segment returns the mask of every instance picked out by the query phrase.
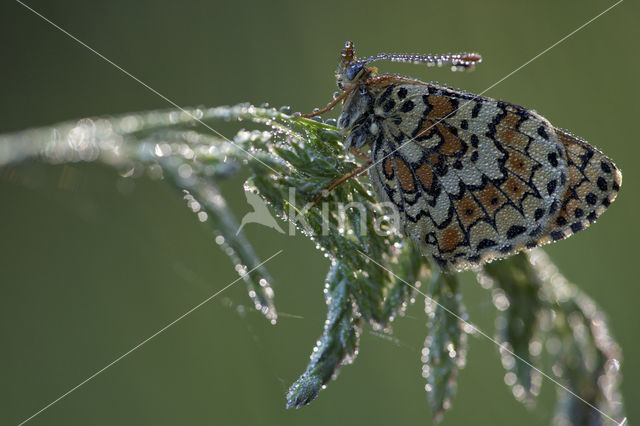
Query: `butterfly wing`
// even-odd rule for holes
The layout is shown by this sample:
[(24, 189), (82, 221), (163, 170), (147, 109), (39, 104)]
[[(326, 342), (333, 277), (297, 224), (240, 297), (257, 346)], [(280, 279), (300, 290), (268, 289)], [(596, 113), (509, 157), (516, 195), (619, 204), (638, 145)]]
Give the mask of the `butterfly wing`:
[(431, 256), (446, 270), (461, 270), (532, 247), (563, 238), (584, 228), (594, 221), (613, 200), (620, 186), (621, 175), (612, 161), (587, 143), (553, 127), (548, 121), (534, 112), (515, 105), (412, 80), (390, 78), (371, 88), (375, 103), (373, 107), (380, 129), (372, 147), (373, 166), (370, 173), (372, 183), (381, 198), (393, 202), (400, 210), (404, 231), (418, 243), (424, 253)]

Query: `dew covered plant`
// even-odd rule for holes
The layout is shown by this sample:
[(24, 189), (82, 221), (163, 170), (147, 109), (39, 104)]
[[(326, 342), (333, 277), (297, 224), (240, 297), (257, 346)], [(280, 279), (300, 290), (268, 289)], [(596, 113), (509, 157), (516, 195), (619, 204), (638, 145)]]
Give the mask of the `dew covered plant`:
[[(352, 178), (324, 196), (322, 207), (311, 205), (332, 182), (359, 166), (343, 148), (343, 136), (332, 120), (308, 119), (291, 115), (288, 110), (242, 104), (234, 107), (146, 112), (117, 117), (87, 119), (0, 136), (0, 167), (7, 168), (35, 159), (54, 164), (77, 162), (100, 162), (117, 168), (123, 176), (134, 178), (144, 173), (158, 177), (181, 190), (187, 206), (215, 231), (215, 241), (231, 259), (245, 283), (255, 307), (274, 325), (278, 318), (270, 276), (241, 230), (218, 185), (223, 180), (243, 173), (246, 177), (245, 188), (263, 199), (273, 214), (315, 242), (321, 256), (329, 257), (331, 265), (323, 286), (328, 315), (306, 368), (286, 394), (286, 407), (298, 408), (312, 402), (343, 366), (352, 363), (358, 355), (359, 336), (364, 327), (391, 334), (391, 325), (418, 296), (425, 299), (427, 325), (425, 343), (421, 355), (425, 387), (433, 418), (438, 421), (453, 404), (458, 371), (463, 368), (468, 355), (467, 336), (493, 339), (505, 370), (505, 381), (516, 399), (530, 406), (535, 401), (543, 381), (549, 379), (559, 383), (554, 424), (613, 424), (624, 417), (624, 409), (619, 391), (621, 351), (608, 330), (604, 315), (592, 300), (564, 278), (540, 248), (486, 265), (476, 271), (477, 281), (489, 292), (499, 317), (493, 337), (475, 327), (466, 314), (457, 274), (443, 274), (425, 258), (411, 240), (403, 238), (373, 195), (367, 177)], [(250, 129), (242, 129), (229, 142), (209, 130), (221, 121), (244, 122)]]

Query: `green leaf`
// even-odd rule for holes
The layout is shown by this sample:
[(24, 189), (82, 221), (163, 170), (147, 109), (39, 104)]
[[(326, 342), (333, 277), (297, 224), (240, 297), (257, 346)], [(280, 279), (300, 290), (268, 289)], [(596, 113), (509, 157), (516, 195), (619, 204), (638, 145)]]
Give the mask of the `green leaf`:
[[(527, 374), (537, 376), (542, 372), (521, 361), (539, 360), (537, 354), (542, 347), (546, 347), (552, 364), (545, 369), (554, 373), (558, 386), (558, 402), (553, 423), (567, 425), (617, 424), (624, 416), (624, 410), (619, 389), (619, 368), (621, 360), (620, 349), (607, 329), (605, 317), (594, 302), (562, 276), (541, 249), (535, 249), (526, 254), (522, 253), (495, 265), (485, 265), (484, 270), (494, 281), (499, 288), (505, 288), (505, 294), (511, 295), (508, 304), (513, 313), (507, 316), (505, 328), (513, 330), (514, 314), (518, 314), (520, 318), (537, 318), (524, 328), (515, 328), (519, 333), (507, 330), (506, 334), (514, 339), (513, 352), (519, 358), (508, 362), (518, 373), (518, 383), (526, 384)], [(515, 386), (514, 394), (524, 392)], [(539, 346), (534, 355), (530, 349)], [(486, 286), (486, 278), (480, 277)]]
[(458, 290), (458, 281), (455, 275), (436, 272), (432, 277), (425, 302), (425, 309), (428, 318), (427, 323), (428, 332), (422, 352), (423, 375), (427, 380), (426, 390), (434, 421), (438, 422), (442, 419), (444, 412), (450, 408), (457, 389), (456, 379), (459, 369), (463, 368), (466, 361), (467, 342), (463, 326), (466, 319), (466, 314)]
[(355, 359), (361, 326), (358, 313), (354, 309), (354, 302), (349, 290), (353, 282), (344, 265), (336, 262), (332, 266), (326, 282), (326, 296), (328, 311), (323, 333), (316, 343), (309, 363), (304, 373), (291, 386), (287, 395), (287, 408), (298, 408), (311, 402), (332, 377), (336, 377), (341, 366), (351, 363)]
[(519, 254), (503, 261), (490, 263), (484, 266), (483, 271), (494, 281), (492, 292), (494, 304), (498, 311), (496, 340), (502, 345), (501, 354), (502, 363), (507, 371), (505, 382), (511, 386), (513, 395), (520, 401), (531, 404), (539, 393), (542, 377), (534, 367), (539, 365), (542, 341), (540, 326), (540, 318), (543, 314), (541, 301), (539, 295), (540, 288), (528, 265), (528, 260), (524, 254)]

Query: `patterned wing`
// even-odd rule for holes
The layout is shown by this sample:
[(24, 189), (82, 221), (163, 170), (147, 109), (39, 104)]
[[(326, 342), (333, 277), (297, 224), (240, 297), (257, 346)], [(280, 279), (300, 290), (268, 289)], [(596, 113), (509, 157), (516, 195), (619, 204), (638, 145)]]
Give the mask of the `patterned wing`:
[(404, 232), (411, 237), (446, 270), (466, 269), (500, 257), (566, 237), (585, 228), (599, 216), (614, 199), (620, 187), (621, 175), (611, 160), (587, 143), (551, 126), (548, 121), (533, 111), (511, 104), (410, 80), (391, 79), (373, 88), (374, 113), (380, 128), (372, 148), (374, 166), (370, 173), (372, 184), (382, 199), (392, 201), (402, 213)]

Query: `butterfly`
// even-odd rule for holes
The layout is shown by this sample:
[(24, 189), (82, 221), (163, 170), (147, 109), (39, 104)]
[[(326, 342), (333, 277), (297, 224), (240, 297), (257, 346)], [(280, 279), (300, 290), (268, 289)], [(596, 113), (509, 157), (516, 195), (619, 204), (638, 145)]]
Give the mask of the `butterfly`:
[[(322, 114), (342, 101), (344, 106), (336, 124), (345, 134), (345, 148), (367, 161), (363, 165), (331, 185), (330, 189), (367, 169), (373, 189), (381, 200), (393, 203), (400, 215), (402, 231), (416, 242), (424, 255), (430, 257), (445, 271), (464, 270), (572, 235), (592, 224), (615, 199), (621, 184), (621, 173), (612, 161), (597, 149), (574, 135), (555, 127), (533, 110), (505, 102), (398, 75), (380, 74), (370, 63), (380, 60), (450, 66), (455, 70), (472, 68), (483, 59), (476, 53), (443, 56), (383, 54), (363, 59), (356, 58), (353, 42), (347, 42), (342, 52), (336, 76), (341, 94), (323, 109), (303, 116), (310, 117)], [(360, 150), (370, 145), (370, 157)]]

